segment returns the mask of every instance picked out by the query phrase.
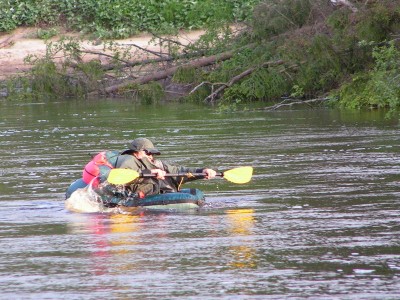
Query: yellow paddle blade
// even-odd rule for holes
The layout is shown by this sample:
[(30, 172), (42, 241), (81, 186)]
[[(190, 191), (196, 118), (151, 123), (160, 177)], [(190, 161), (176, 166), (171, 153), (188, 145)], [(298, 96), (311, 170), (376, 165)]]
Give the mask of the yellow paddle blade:
[(225, 179), (234, 183), (241, 184), (249, 182), (251, 179), (253, 171), (253, 169), (254, 168), (246, 166), (248, 167), (240, 167), (229, 170), (224, 172), (223, 175)]
[(108, 176), (107, 181), (112, 184), (120, 185), (123, 184), (127, 184), (131, 182), (140, 176), (138, 172), (131, 169), (127, 169), (118, 168), (114, 169), (111, 169), (111, 170)]

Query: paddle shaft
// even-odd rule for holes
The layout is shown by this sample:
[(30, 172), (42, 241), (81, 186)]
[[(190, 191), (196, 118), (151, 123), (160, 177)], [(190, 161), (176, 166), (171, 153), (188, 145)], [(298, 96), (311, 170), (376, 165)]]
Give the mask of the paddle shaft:
[[(207, 174), (205, 173), (190, 173), (183, 172), (179, 173), (167, 173), (166, 172), (165, 177), (190, 177), (195, 176), (193, 177), (200, 176), (207, 176)], [(145, 178), (149, 178), (158, 176), (156, 174), (146, 173), (145, 174), (141, 174), (140, 177)], [(221, 177), (225, 176), (224, 175), (223, 172), (220, 172), (215, 175)]]

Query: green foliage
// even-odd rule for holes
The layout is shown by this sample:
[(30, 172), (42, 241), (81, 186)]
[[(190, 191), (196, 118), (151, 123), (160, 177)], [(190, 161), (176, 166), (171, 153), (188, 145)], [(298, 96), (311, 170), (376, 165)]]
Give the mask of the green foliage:
[(32, 26), (40, 23), (52, 25), (59, 21), (60, 15), (62, 13), (59, 9), (64, 5), (58, 5), (57, 1), (49, 0), (2, 0), (0, 6), (0, 32), (5, 32), (10, 31), (20, 26), (26, 26), (24, 25)]
[(342, 77), (343, 65), (341, 59), (334, 50), (334, 47), (330, 39), (323, 35), (316, 35), (310, 42), (307, 49), (297, 49), (296, 56), (293, 55), (300, 66), (295, 82), (308, 94), (317, 92), (318, 91), (326, 91), (335, 87)]
[(62, 99), (72, 95), (83, 95), (77, 91), (81, 88), (78, 84), (71, 82), (69, 77), (58, 70), (54, 62), (46, 59), (43, 59), (33, 67), (29, 77), (20, 77), (9, 79), (7, 82), (7, 86), (8, 98), (14, 100), (18, 99), (29, 100), (47, 100)]
[(11, 6), (11, 1), (3, 1), (2, 5), (0, 5), (0, 32), (5, 31), (10, 31), (16, 28), (20, 23), (17, 17), (16, 19), (13, 14), (15, 9)]
[(184, 66), (186, 67), (180, 67), (174, 75), (172, 79), (173, 82), (178, 83), (189, 83), (198, 82), (201, 77), (200, 71), (198, 69), (188, 66)]
[(162, 87), (159, 83), (155, 82), (150, 82), (150, 83), (143, 85), (135, 85), (137, 84), (130, 85), (125, 88), (123, 92), (126, 94), (130, 94), (133, 99), (138, 100), (143, 104), (152, 104), (160, 101), (165, 95), (164, 91)]
[(291, 98), (301, 98), (305, 96), (303, 88), (297, 85), (294, 85), (292, 88), (292, 93), (290, 95)]
[[(82, 97), (92, 90), (98, 89), (101, 82), (104, 76), (104, 72), (98, 60), (92, 60), (84, 63), (81, 58), (82, 54), (78, 41), (71, 38), (64, 38), (57, 43), (49, 42), (47, 45), (46, 54), (43, 58), (32, 55), (25, 58), (25, 63), (32, 64), (31, 70), (25, 77), (13, 78), (9, 80), (7, 89), (9, 97), (15, 99), (21, 98), (28, 99), (51, 99), (63, 99), (69, 97)], [(55, 57), (59, 57), (62, 52), (63, 60), (56, 63)], [(74, 72), (70, 71), (73, 64)]]
[(373, 64), (372, 50), (372, 46), (378, 43), (387, 41), (392, 39), (393, 35), (400, 30), (400, 10), (398, 5), (398, 1), (388, 0), (375, 1), (370, 4), (367, 9), (360, 10), (356, 15), (352, 15), (350, 10), (337, 10), (327, 17), (327, 23), (333, 31), (333, 45), (337, 50), (337, 52), (346, 66), (346, 71), (350, 73), (356, 73), (364, 70)]
[(387, 4), (392, 1), (384, 1), (377, 1), (372, 8), (368, 10), (361, 16), (359, 21), (356, 26), (357, 35), (360, 40), (373, 41), (382, 41), (389, 38), (390, 33), (393, 31), (393, 27), (397, 27), (400, 16), (399, 4), (397, 2), (397, 8), (395, 8), (391, 5)]
[(44, 60), (32, 67), (32, 91), (34, 95), (37, 94), (46, 97), (63, 96), (68, 95), (70, 88), (68, 81), (68, 77), (58, 71), (54, 61)]
[(202, 85), (197, 87), (196, 90), (183, 98), (181, 100), (186, 102), (197, 103), (204, 103), (204, 101), (210, 93), (211, 91), (210, 87), (204, 84)]
[(77, 64), (76, 69), (81, 71), (74, 81), (78, 81), (80, 86), (79, 91), (83, 91), (86, 93), (95, 90), (99, 87), (99, 82), (101, 82), (104, 76), (104, 71), (99, 61), (97, 60), (93, 60), (86, 62), (81, 62)]
[(249, 48), (244, 48), (237, 51), (235, 56), (228, 60), (221, 63), (218, 68), (209, 73), (206, 79), (211, 82), (226, 82), (230, 80), (234, 76), (245, 70), (247, 66), (248, 67), (257, 64), (259, 61), (259, 57), (254, 53), (253, 49)]
[(93, 33), (100, 38), (118, 38), (127, 37), (141, 31), (155, 31), (162, 32), (180, 29), (192, 29), (204, 27), (211, 23), (223, 21), (227, 22), (242, 21), (250, 16), (253, 5), (261, 0), (204, 0), (200, 1), (186, 0), (165, 0), (161, 1), (153, 0), (112, 0), (62, 0), (58, 1), (50, 0), (3, 0), (0, 6), (0, 31), (10, 31), (19, 26), (40, 24), (55, 25), (65, 25), (70, 28), (87, 33)]
[(40, 39), (44, 39), (46, 40), (51, 38), (59, 34), (59, 32), (56, 28), (44, 29), (39, 28), (37, 31), (37, 37)]
[(209, 24), (205, 33), (200, 36), (199, 38), (191, 47), (195, 52), (200, 50), (206, 54), (214, 54), (226, 50), (227, 46), (232, 44), (232, 31), (229, 24), (223, 24), (216, 23), (212, 24)]
[(270, 37), (295, 29), (300, 28), (307, 24), (314, 22), (313, 16), (314, 10), (316, 7), (321, 8), (327, 6), (327, 1), (315, 0), (317, 1), (299, 0), (272, 0), (270, 1), (262, 1), (254, 11), (253, 25), (254, 27), (254, 35), (266, 38)]
[(373, 52), (373, 56), (376, 62), (374, 69), (365, 74), (360, 74), (353, 77), (351, 82), (342, 86), (340, 90), (340, 104), (345, 107), (352, 108), (357, 108), (368, 107), (379, 108), (386, 107), (393, 111), (400, 107), (400, 51), (395, 46), (393, 42), (388, 45), (374, 48)]
[(249, 76), (242, 80), (240, 83), (229, 88), (225, 91), (224, 98), (227, 102), (237, 103), (238, 99), (241, 102), (246, 102), (258, 100), (260, 99), (265, 100), (271, 100), (280, 97), (288, 89), (287, 82), (284, 77), (273, 69), (260, 68)]
[(344, 34), (348, 34), (348, 30), (350, 29), (352, 25), (351, 20), (351, 11), (349, 10), (337, 10), (333, 12), (327, 17), (326, 22), (334, 31), (339, 36)]
[[(388, 106), (392, 107), (397, 106), (396, 76), (385, 71), (374, 69), (373, 74), (364, 74), (372, 67), (391, 60), (387, 53), (372, 51), (372, 46), (384, 42), (400, 32), (400, 22), (398, 1), (389, 0), (377, 1), (359, 7), (359, 13), (354, 13), (345, 8), (332, 8), (327, 1), (289, 0), (263, 1), (254, 11), (252, 40), (265, 46), (268, 50), (268, 55), (261, 56), (255, 51), (249, 55), (249, 61), (264, 61), (269, 60), (273, 57), (280, 57), (285, 63), (285, 76), (281, 83), (278, 76), (269, 78), (263, 73), (255, 73), (250, 77), (226, 91), (224, 97), (233, 99), (241, 98), (268, 99), (285, 95), (295, 94), (304, 97), (315, 97), (337, 88), (353, 74), (358, 74), (350, 85), (344, 85), (343, 92), (353, 99), (348, 106), (357, 107), (367, 105), (372, 105), (382, 107)], [(226, 74), (232, 78), (231, 70), (235, 70), (235, 66), (231, 66)], [(243, 67), (248, 62), (242, 61), (234, 65)], [(262, 92), (265, 85), (271, 93)], [(279, 87), (283, 83), (282, 91)]]
[(31, 99), (32, 95), (31, 84), (28, 78), (22, 77), (13, 77), (8, 79), (5, 83), (5, 90), (7, 94), (7, 99), (12, 100), (22, 100)]

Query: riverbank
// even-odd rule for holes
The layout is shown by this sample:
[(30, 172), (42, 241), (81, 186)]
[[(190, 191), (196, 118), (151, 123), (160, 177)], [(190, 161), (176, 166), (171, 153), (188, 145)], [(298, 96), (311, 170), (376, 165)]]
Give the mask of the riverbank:
[[(37, 34), (38, 28), (32, 27), (19, 28), (10, 33), (0, 35), (0, 80), (5, 80), (14, 76), (21, 75), (30, 70), (32, 66), (24, 62), (25, 58), (31, 55), (42, 57), (46, 54), (46, 40), (37, 38)], [(160, 46), (153, 41), (153, 36), (149, 34), (142, 34), (126, 39), (114, 40), (115, 43), (124, 44), (124, 45), (133, 44), (151, 51), (160, 51)], [(195, 31), (182, 31), (180, 34), (180, 42), (185, 45), (195, 41), (205, 32), (201, 30)], [(101, 41), (85, 40), (80, 44), (85, 50), (93, 52), (103, 52), (104, 45)], [(60, 34), (48, 40), (54, 42), (58, 41), (62, 36), (79, 37), (79, 33), (61, 32)], [(83, 59), (88, 60), (96, 58), (102, 61), (107, 59), (107, 57), (94, 54), (86, 54)]]

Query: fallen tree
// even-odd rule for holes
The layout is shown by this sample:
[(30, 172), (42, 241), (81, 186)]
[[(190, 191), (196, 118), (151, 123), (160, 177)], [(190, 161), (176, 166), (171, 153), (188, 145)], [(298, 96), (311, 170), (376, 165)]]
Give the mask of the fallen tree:
[(228, 59), (232, 57), (235, 51), (228, 51), (220, 54), (200, 58), (193, 60), (187, 63), (171, 67), (164, 70), (157, 71), (150, 74), (139, 77), (133, 80), (128, 80), (122, 83), (110, 86), (105, 89), (105, 93), (108, 94), (116, 93), (121, 90), (125, 87), (134, 84), (144, 84), (148, 83), (152, 81), (156, 81), (161, 80), (173, 75), (180, 68), (190, 67), (195, 68), (199, 68), (211, 65)]

